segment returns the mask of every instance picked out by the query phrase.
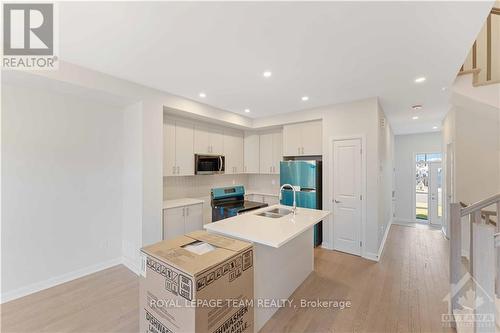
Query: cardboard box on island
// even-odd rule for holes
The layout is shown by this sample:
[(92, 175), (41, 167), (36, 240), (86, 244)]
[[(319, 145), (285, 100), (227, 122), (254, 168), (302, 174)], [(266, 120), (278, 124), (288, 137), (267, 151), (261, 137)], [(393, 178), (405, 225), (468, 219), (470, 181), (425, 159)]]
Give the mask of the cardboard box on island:
[(162, 241), (141, 249), (143, 258), (140, 282), (140, 333), (174, 333), (178, 332), (223, 333), (254, 332), (253, 292), (254, 288), (253, 273), (253, 247), (250, 243), (201, 231), (196, 231), (170, 240)]

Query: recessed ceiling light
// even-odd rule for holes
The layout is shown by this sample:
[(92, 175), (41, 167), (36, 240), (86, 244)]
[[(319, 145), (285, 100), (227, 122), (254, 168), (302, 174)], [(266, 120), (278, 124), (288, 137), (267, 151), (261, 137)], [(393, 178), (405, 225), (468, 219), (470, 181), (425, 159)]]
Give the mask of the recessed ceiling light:
[(420, 118), (417, 116), (413, 116), (412, 118), (413, 120), (417, 120)]
[(441, 89), (442, 91), (446, 91), (447, 89), (447, 87), (442, 87)]
[(272, 72), (270, 71), (265, 71), (264, 73), (263, 71), (263, 76), (266, 78), (268, 78), (272, 76)]
[(309, 99), (309, 97), (308, 96), (304, 96), (300, 99), (303, 101), (308, 101)]
[(250, 111), (250, 109), (245, 109), (244, 112), (249, 113)]
[(204, 92), (200, 92), (199, 95), (199, 97), (204, 98), (206, 97), (206, 94)]
[(419, 110), (423, 108), (423, 106), (419, 104), (415, 105), (413, 105), (412, 108), (414, 110)]
[(427, 80), (426, 79), (425, 77), (419, 77), (415, 79), (415, 83), (421, 83)]
[(434, 127), (431, 129), (436, 130), (438, 129), (438, 126), (432, 126)]

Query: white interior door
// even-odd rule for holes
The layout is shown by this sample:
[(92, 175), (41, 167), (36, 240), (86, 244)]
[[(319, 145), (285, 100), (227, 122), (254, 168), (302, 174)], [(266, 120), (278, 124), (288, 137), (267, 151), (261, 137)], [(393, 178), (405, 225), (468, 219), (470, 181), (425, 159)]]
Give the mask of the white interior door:
[(352, 140), (343, 140), (335, 141), (333, 147), (333, 201), (334, 241), (334, 249), (340, 251), (357, 255), (361, 255), (361, 211), (362, 207), (361, 202), (361, 139), (354, 139)]
[(442, 225), (443, 207), (443, 198), (442, 177), (443, 175), (441, 162), (429, 162), (429, 167), (429, 223), (436, 225)]

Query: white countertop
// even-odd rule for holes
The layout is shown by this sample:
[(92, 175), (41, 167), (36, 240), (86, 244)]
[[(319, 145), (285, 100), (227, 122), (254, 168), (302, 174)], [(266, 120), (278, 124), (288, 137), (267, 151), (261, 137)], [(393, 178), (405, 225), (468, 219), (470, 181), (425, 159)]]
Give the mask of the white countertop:
[(216, 222), (205, 224), (204, 228), (212, 232), (273, 247), (278, 248), (308, 229), (329, 215), (329, 211), (309, 209), (299, 207), (295, 216), (292, 213), (279, 218), (272, 218), (255, 215), (257, 213), (275, 208), (280, 208), (291, 209), (291, 206), (277, 205), (273, 205), (241, 215), (229, 218)]
[(163, 209), (167, 209), (181, 207), (198, 204), (200, 204), (204, 203), (204, 200), (192, 198), (181, 198), (179, 199), (167, 200), (163, 202)]

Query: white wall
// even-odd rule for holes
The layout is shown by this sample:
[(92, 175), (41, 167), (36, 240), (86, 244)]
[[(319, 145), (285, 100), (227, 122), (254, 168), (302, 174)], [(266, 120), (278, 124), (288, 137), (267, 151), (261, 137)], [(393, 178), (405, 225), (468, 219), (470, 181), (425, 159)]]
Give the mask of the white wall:
[(8, 299), (41, 287), (46, 287), (79, 273), (87, 272), (120, 262), (122, 249), (121, 219), (122, 215), (123, 122), (122, 111), (118, 108), (75, 96), (27, 86), (2, 84), (2, 209), (2, 300)]
[(379, 253), (381, 250), (382, 243), (390, 225), (393, 219), (393, 199), (392, 194), (394, 189), (394, 176), (393, 172), (394, 168), (394, 135), (391, 127), (379, 103), (378, 108), (379, 128), (379, 147), (378, 151), (379, 157), (379, 169), (378, 186), (379, 190), (378, 201), (378, 239)]
[(437, 153), (442, 152), (442, 138), (440, 132), (433, 132), (429, 133), (404, 135), (395, 135), (395, 196), (396, 200), (395, 211), (395, 221), (406, 223), (411, 223), (416, 221), (415, 216), (415, 204), (414, 200), (415, 184), (415, 153)]
[(122, 221), (122, 253), (125, 265), (137, 273), (140, 267), (137, 265), (140, 261), (139, 249), (142, 245), (142, 199), (143, 195), (142, 182), (142, 134), (142, 103), (138, 102), (123, 109), (123, 169), (122, 180), (123, 184)]

